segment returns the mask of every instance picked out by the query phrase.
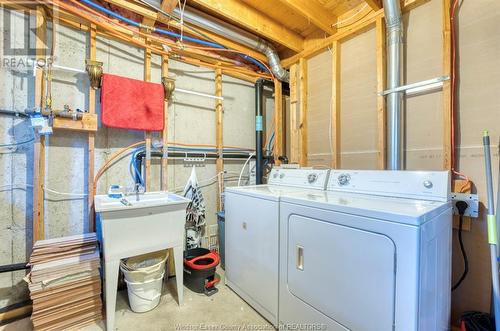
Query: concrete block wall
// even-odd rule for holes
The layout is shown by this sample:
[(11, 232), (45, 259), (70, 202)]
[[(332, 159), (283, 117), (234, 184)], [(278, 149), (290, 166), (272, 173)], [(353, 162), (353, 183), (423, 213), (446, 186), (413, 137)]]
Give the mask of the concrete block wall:
[[(33, 144), (25, 144), (14, 149), (1, 146), (1, 144), (30, 139), (32, 134), (27, 120), (5, 115), (0, 116), (0, 265), (28, 261), (32, 240), (32, 208)], [(87, 196), (76, 196), (88, 193), (87, 162), (87, 134), (65, 131), (57, 131), (47, 139), (46, 156), (46, 187), (60, 192), (78, 194), (73, 196), (49, 193), (45, 197), (45, 231), (47, 239), (81, 233), (88, 231), (87, 206)], [(215, 144), (215, 100), (176, 92), (169, 108), (169, 140), (183, 143)], [(254, 110), (254, 91), (253, 84), (223, 75), (224, 144), (254, 148)], [(97, 60), (104, 62), (104, 72), (142, 80), (144, 51), (126, 44), (97, 37)], [(0, 69), (0, 109), (17, 110), (33, 107), (34, 99), (34, 80), (31, 68), (26, 67), (18, 69), (3, 65)], [(83, 70), (89, 49), (89, 38), (87, 33), (56, 24), (55, 52), (56, 64)], [(88, 78), (83, 74), (54, 71), (52, 95), (54, 108), (59, 109), (67, 104), (75, 108), (88, 109)], [(144, 139), (144, 132), (107, 128), (100, 125), (95, 142), (95, 172), (115, 152), (131, 144)], [(177, 87), (209, 94), (215, 94), (214, 71), (170, 60), (169, 75), (175, 78)], [(217, 181), (205, 181), (216, 176), (215, 160), (208, 160), (201, 166), (196, 168), (198, 179), (203, 182), (203, 192), (207, 206), (207, 224), (216, 224)], [(22, 272), (0, 274), (0, 308), (27, 299), (27, 289), (22, 279), (26, 273)], [(97, 194), (104, 194), (111, 183), (131, 186), (133, 182), (129, 168), (130, 156), (127, 155), (114, 164), (100, 179)], [(182, 191), (192, 169), (180, 159), (168, 161), (169, 190)], [(2, 27), (21, 44), (24, 35), (23, 22), (30, 19), (28, 14), (15, 14), (9, 27)], [(227, 162), (228, 185), (234, 184), (245, 160)], [(161, 83), (161, 56), (152, 55), (152, 82)], [(160, 160), (152, 160), (152, 190), (160, 189)], [(97, 92), (97, 112), (101, 111)], [(1, 16), (6, 10), (0, 10)]]

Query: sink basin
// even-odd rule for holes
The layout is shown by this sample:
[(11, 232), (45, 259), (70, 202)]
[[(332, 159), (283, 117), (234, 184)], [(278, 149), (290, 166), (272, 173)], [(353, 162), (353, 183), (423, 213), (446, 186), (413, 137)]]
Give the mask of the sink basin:
[(106, 195), (97, 195), (94, 199), (96, 212), (98, 216), (96, 220), (97, 232), (104, 253), (105, 275), (106, 323), (108, 330), (114, 330), (114, 324), (117, 282), (120, 259), (173, 248), (174, 254), (175, 269), (178, 270), (176, 278), (179, 306), (183, 300), (183, 279), (182, 264), (185, 230), (186, 208), (190, 200), (176, 194), (161, 191), (159, 192), (150, 192), (143, 194), (126, 196), (125, 200), (118, 198), (111, 198)]
[(106, 195), (99, 195), (95, 197), (95, 208), (96, 212), (102, 212), (126, 210), (155, 207), (155, 206), (176, 205), (182, 205), (190, 202), (189, 200), (181, 196), (167, 192), (159, 191), (161, 192), (150, 192), (137, 195), (135, 194), (126, 196), (122, 199), (118, 198), (112, 198)]

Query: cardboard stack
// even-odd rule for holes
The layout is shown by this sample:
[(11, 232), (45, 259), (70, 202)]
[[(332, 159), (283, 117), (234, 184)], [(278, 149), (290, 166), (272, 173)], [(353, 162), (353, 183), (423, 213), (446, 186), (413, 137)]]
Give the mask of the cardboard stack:
[(32, 254), (30, 258), (31, 270), (28, 280), (30, 295), (33, 302), (33, 312), (31, 317), (35, 330), (48, 330), (77, 329), (88, 324), (102, 319), (101, 282), (99, 271), (100, 265), (100, 257), (95, 233), (38, 241), (34, 245)]

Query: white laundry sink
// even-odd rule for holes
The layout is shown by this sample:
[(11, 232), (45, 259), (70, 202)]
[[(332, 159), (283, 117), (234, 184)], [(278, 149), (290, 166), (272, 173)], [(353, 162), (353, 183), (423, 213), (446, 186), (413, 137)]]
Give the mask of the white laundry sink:
[(97, 230), (104, 253), (107, 324), (107, 330), (114, 330), (114, 318), (118, 272), (120, 259), (173, 248), (174, 252), (175, 268), (182, 271), (177, 273), (177, 288), (179, 305), (183, 299), (183, 281), (182, 264), (185, 230), (186, 208), (190, 200), (178, 195), (167, 192), (149, 192), (147, 193), (127, 196), (123, 199), (117, 198), (111, 198), (106, 195), (95, 195), (95, 209), (98, 214), (97, 223)]
[(172, 205), (183, 205), (190, 201), (181, 196), (167, 192), (147, 192), (149, 193), (137, 194), (133, 194), (126, 196), (122, 199), (116, 198), (111, 198), (107, 195), (99, 195), (95, 197), (95, 204), (96, 212), (103, 213), (101, 212), (118, 211), (120, 210), (125, 211), (133, 209), (155, 207), (153, 206)]

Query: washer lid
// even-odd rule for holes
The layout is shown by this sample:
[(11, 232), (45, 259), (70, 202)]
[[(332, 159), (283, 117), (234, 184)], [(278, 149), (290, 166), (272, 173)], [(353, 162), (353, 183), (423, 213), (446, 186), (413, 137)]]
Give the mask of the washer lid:
[(285, 186), (272, 185), (266, 184), (261, 185), (244, 186), (236, 187), (226, 187), (226, 193), (232, 193), (245, 195), (278, 201), (280, 197), (284, 195), (284, 194), (304, 192), (304, 188)]
[(287, 194), (281, 198), (281, 202), (296, 204), (308, 207), (317, 208), (373, 218), (411, 225), (418, 225), (422, 224), (446, 210), (451, 208), (451, 202), (444, 202), (403, 198), (385, 197), (371, 195), (347, 193), (328, 191), (320, 191), (316, 192), (310, 191), (308, 192), (299, 192)]

